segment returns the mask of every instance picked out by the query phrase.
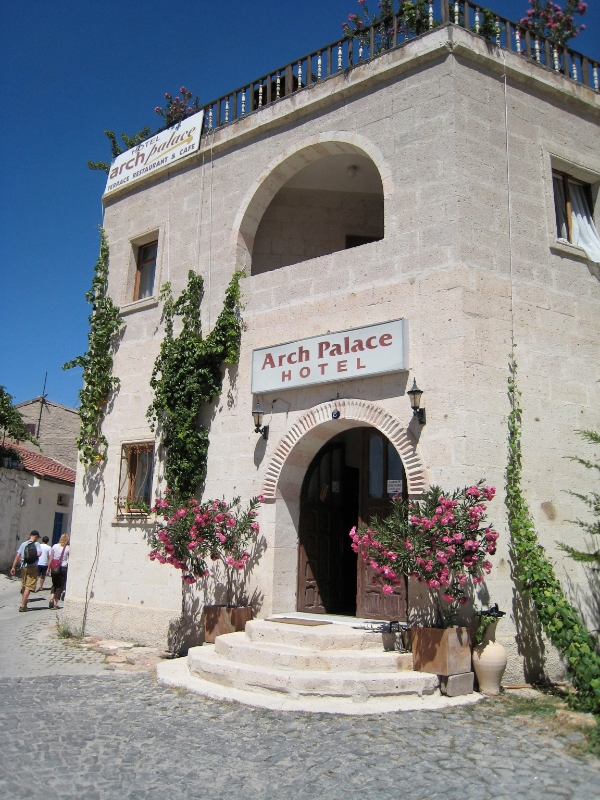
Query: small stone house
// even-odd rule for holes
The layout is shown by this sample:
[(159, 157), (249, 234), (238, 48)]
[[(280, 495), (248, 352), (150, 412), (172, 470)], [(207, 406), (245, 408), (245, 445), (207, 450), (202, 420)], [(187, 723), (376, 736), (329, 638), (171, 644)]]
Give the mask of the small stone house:
[[(88, 632), (167, 647), (183, 603), (180, 573), (149, 560), (146, 536), (154, 519), (128, 513), (118, 499), (135, 487), (149, 500), (163, 492), (162, 455), (145, 415), (152, 398), (149, 381), (164, 332), (158, 289), (169, 280), (177, 297), (191, 269), (204, 277), (203, 331), (212, 329), (234, 270), (245, 271), (242, 350), (239, 365), (226, 371), (222, 397), (206, 412), (211, 432), (205, 497), (266, 496), (259, 517), (264, 553), (246, 579), (256, 617), (298, 611), (397, 620), (400, 607), (366, 584), (346, 544), (349, 527), (385, 506), (394, 491), (416, 498), (431, 483), (451, 489), (483, 479), (499, 488), (488, 515), (501, 534), (492, 572), (477, 602), (496, 602), (508, 613), (498, 632), (509, 652), (508, 683), (544, 670), (553, 678), (563, 670), (556, 653), (517, 631), (521, 610), (512, 577), (503, 492), (507, 454), (508, 356), (515, 341), (522, 389), (524, 489), (540, 538), (569, 593), (591, 627), (598, 627), (586, 572), (557, 548), (559, 541), (585, 546), (578, 528), (568, 522), (584, 512), (567, 490), (590, 491), (592, 477), (566, 457), (582, 451), (575, 429), (600, 427), (600, 252), (593, 224), (600, 222), (600, 100), (597, 63), (567, 49), (559, 53), (505, 20), (497, 41), (479, 36), (435, 4), (437, 27), (377, 51), (372, 42), (336, 42), (205, 106), (199, 150), (171, 164), (166, 157), (131, 182), (122, 177), (104, 197), (104, 224), (110, 249), (109, 292), (127, 324), (113, 363), (121, 385), (103, 425), (110, 446), (101, 485), (92, 493), (78, 464), (67, 615), (77, 624), (86, 612)], [(200, 611), (205, 602), (222, 602), (221, 587), (211, 584), (187, 595), (192, 632), (201, 641)], [(423, 393), (426, 425), (413, 415), (407, 391), (415, 379)], [(269, 437), (255, 431), (251, 410), (259, 399)], [(327, 504), (326, 521), (311, 524), (318, 504)], [(335, 607), (327, 598), (332, 584), (341, 587)], [(402, 341), (391, 361), (385, 347)]]
[[(78, 457), (76, 441), (79, 429), (79, 416), (77, 410), (54, 402), (42, 397), (37, 397), (20, 403), (15, 406), (20, 414), (30, 434), (36, 438), (43, 454), (74, 470), (77, 464)], [(31, 443), (26, 442), (22, 445), (29, 449), (38, 450)]]
[(27, 539), (32, 529), (38, 530), (41, 536), (48, 536), (50, 544), (57, 543), (63, 533), (71, 534), (75, 480), (75, 471), (40, 453), (22, 446), (10, 444), (11, 449), (18, 453), (19, 459), (3, 458), (0, 464), (0, 570), (8, 570), (12, 565), (15, 553), (21, 543)]

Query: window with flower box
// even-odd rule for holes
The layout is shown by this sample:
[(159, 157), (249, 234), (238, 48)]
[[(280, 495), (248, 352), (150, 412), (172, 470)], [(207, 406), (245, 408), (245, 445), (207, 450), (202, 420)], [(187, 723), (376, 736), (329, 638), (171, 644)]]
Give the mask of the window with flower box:
[(154, 462), (154, 442), (149, 442), (122, 444), (120, 467), (119, 487), (117, 509), (119, 515), (130, 514), (147, 514), (150, 509), (152, 498), (152, 482)]

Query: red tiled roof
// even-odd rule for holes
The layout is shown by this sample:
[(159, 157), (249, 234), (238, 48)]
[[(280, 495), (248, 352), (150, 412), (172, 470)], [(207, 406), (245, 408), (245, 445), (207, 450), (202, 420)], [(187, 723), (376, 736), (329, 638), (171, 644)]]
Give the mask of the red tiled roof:
[(40, 453), (15, 444), (9, 444), (5, 444), (19, 453), (20, 460), (25, 470), (34, 474), (41, 478), (47, 478), (65, 482), (75, 485), (76, 471), (63, 465), (47, 456)]

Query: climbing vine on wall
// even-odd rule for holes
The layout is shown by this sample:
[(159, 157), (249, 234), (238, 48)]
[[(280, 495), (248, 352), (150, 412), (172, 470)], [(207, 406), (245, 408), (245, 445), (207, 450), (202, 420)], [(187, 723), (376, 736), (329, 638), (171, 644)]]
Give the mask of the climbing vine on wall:
[[(203, 278), (190, 270), (187, 286), (177, 300), (173, 299), (170, 283), (163, 284), (160, 297), (164, 302), (165, 337), (156, 360), (150, 384), (154, 392), (154, 400), (146, 413), (152, 429), (161, 424), (163, 443), (167, 452), (165, 474), (168, 487), (183, 497), (192, 497), (198, 486), (205, 478), (209, 441), (208, 430), (200, 422), (199, 416), (203, 404), (208, 404), (221, 393), (223, 376), (221, 365), (238, 363), (241, 338), (240, 303), (241, 296), (239, 282), (244, 273), (239, 271), (234, 274), (226, 291), (224, 305), (212, 332), (204, 339), (201, 332), (200, 307), (203, 290)], [(183, 327), (178, 336), (174, 336), (174, 316), (181, 317)]]
[[(150, 127), (148, 126), (132, 136), (128, 136), (125, 132), (121, 134), (121, 138), (126, 147), (122, 147), (117, 140), (115, 133), (110, 130), (104, 131), (105, 136), (108, 138), (111, 146), (111, 152), (113, 160), (127, 150), (140, 144), (150, 136)], [(95, 162), (88, 160), (87, 165), (89, 169), (105, 171), (108, 174), (110, 170), (110, 163), (101, 161)]]
[(119, 384), (119, 379), (113, 375), (113, 358), (115, 339), (123, 325), (119, 309), (107, 294), (108, 280), (109, 247), (104, 230), (100, 227), (100, 253), (94, 269), (94, 275), (91, 288), (86, 294), (86, 299), (92, 306), (92, 312), (89, 317), (90, 329), (88, 335), (88, 351), (63, 365), (63, 370), (79, 367), (83, 367), (83, 387), (79, 392), (80, 407), (78, 412), (80, 417), (80, 429), (77, 441), (81, 461), (87, 468), (105, 461), (108, 443), (101, 430), (109, 398)]
[(600, 657), (597, 651), (598, 642), (585, 628), (576, 610), (570, 605), (543, 547), (539, 544), (530, 512), (521, 489), (522, 455), (521, 444), (521, 420), (520, 393), (517, 387), (517, 365), (511, 353), (508, 387), (511, 409), (508, 420), (508, 459), (506, 475), (506, 501), (510, 534), (515, 556), (515, 574), (523, 590), (528, 593), (535, 606), (536, 612), (545, 633), (567, 660), (568, 670), (577, 694), (571, 696), (572, 703), (585, 710), (600, 714)]

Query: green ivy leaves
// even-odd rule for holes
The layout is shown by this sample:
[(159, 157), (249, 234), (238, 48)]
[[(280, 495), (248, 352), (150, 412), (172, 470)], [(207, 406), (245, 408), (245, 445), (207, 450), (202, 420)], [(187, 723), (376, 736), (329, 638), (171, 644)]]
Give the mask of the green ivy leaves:
[(107, 294), (108, 280), (109, 247), (104, 230), (100, 227), (100, 253), (94, 269), (94, 275), (91, 288), (86, 294), (86, 301), (92, 305), (92, 312), (89, 317), (90, 329), (88, 336), (88, 351), (63, 365), (63, 369), (67, 370), (78, 366), (83, 368), (83, 388), (79, 391), (80, 406), (79, 410), (80, 422), (80, 430), (77, 442), (81, 462), (88, 468), (106, 460), (108, 443), (101, 431), (107, 404), (112, 393), (119, 384), (119, 379), (113, 376), (113, 355), (115, 336), (123, 326), (119, 309)]
[[(205, 478), (209, 440), (208, 431), (200, 423), (199, 417), (202, 406), (221, 394), (223, 376), (221, 364), (236, 364), (239, 359), (241, 336), (240, 306), (241, 296), (239, 281), (245, 274), (239, 271), (234, 274), (226, 291), (224, 305), (213, 330), (205, 340), (201, 335), (200, 306), (203, 290), (203, 278), (190, 270), (186, 288), (177, 300), (173, 299), (170, 283), (162, 286), (160, 296), (164, 303), (165, 338), (155, 363), (150, 384), (154, 392), (154, 399), (146, 414), (152, 430), (161, 424), (163, 441), (167, 454), (165, 475), (168, 486), (184, 498), (193, 497), (197, 487)], [(179, 335), (174, 337), (174, 319), (177, 315), (182, 319), (183, 327)]]
[(568, 601), (543, 548), (539, 544), (530, 513), (521, 489), (521, 421), (520, 394), (516, 383), (517, 365), (511, 353), (508, 387), (511, 410), (508, 420), (508, 460), (506, 472), (506, 502), (511, 539), (516, 556), (515, 575), (534, 603), (540, 623), (549, 639), (567, 659), (568, 671), (577, 694), (571, 697), (573, 704), (584, 710), (600, 714), (600, 657), (597, 652), (598, 644), (596, 638), (585, 629), (577, 612)]

